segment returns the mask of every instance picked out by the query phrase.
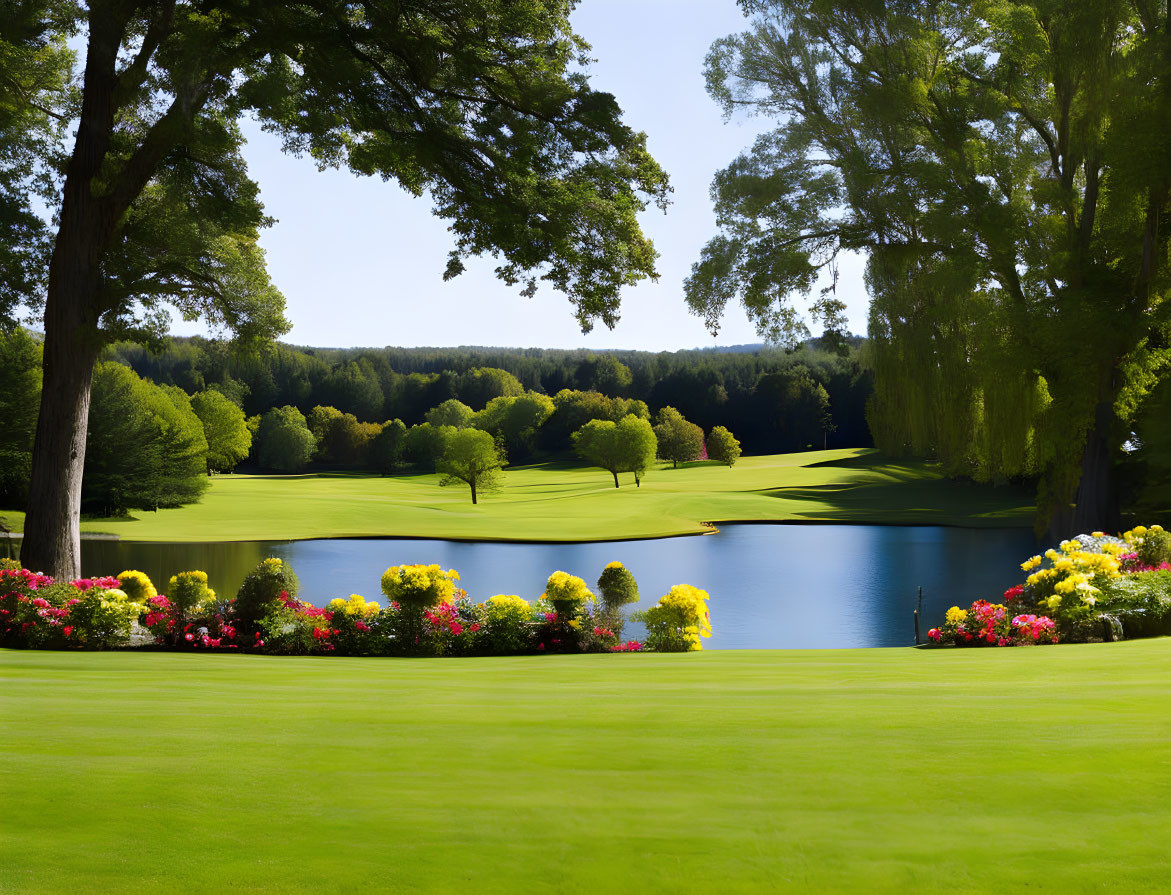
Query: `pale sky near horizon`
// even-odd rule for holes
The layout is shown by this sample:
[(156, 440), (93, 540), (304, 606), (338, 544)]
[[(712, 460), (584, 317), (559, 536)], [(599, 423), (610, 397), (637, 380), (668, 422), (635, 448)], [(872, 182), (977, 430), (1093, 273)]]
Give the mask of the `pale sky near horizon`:
[[(580, 333), (567, 298), (544, 284), (531, 300), (495, 279), (492, 258), (472, 259), (463, 275), (445, 284), (441, 278), (452, 242), (445, 223), (431, 214), (429, 198), (413, 198), (393, 184), (340, 171), (318, 172), (311, 161), (282, 155), (277, 140), (248, 122), (246, 155), (253, 177), (259, 182), (267, 212), (278, 220), (261, 238), (272, 278), (286, 298), (293, 328), (283, 341), (320, 347), (480, 345), (484, 346), (664, 350), (758, 342), (759, 338), (740, 306), (731, 303), (717, 339), (683, 304), (682, 284), (704, 243), (717, 232), (708, 191), (714, 172), (728, 164), (770, 121), (745, 117), (726, 122), (704, 88), (703, 60), (712, 40), (743, 28), (745, 22), (734, 0), (582, 0), (573, 16), (574, 27), (592, 46), (591, 84), (616, 95), (630, 127), (647, 132), (649, 150), (670, 175), (674, 190), (667, 214), (649, 207), (640, 220), (660, 254), (658, 282), (645, 281), (622, 292), (622, 319), (612, 332), (599, 324), (590, 335)], [(841, 263), (838, 291), (847, 303), (851, 331), (865, 333), (867, 305), (860, 258), (851, 257)], [(184, 323), (176, 317), (173, 331), (178, 335), (204, 332), (202, 325)]]

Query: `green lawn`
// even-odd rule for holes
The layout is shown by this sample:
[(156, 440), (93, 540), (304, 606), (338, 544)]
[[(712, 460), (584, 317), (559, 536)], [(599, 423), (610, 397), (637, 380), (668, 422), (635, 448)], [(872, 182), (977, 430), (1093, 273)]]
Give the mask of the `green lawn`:
[(1005, 892), (1168, 891), (1171, 887), (1171, 752), (1171, 639), (1104, 645), (972, 651), (856, 650), (432, 660), (325, 659), (143, 653), (75, 654), (0, 651), (0, 892), (443, 891), (510, 892), (697, 891)]
[[(866, 449), (745, 457), (733, 469), (709, 463), (686, 464), (675, 470), (665, 463), (648, 474), (638, 489), (628, 474), (617, 491), (605, 470), (562, 464), (544, 464), (508, 470), (502, 492), (487, 495), (473, 508), (466, 487), (439, 487), (437, 475), (408, 475), (385, 478), (365, 475), (267, 476), (216, 476), (201, 503), (179, 509), (137, 513), (133, 518), (85, 520), (82, 531), (112, 533), (131, 541), (209, 541), (364, 536), (409, 536), (504, 540), (600, 540), (677, 535), (705, 531), (704, 523), (757, 520), (953, 524), (980, 526), (1031, 525), (1031, 495), (1018, 488), (981, 486), (943, 479), (936, 468), (923, 464), (885, 461)], [(18, 530), (23, 520), (19, 513), (5, 513)]]

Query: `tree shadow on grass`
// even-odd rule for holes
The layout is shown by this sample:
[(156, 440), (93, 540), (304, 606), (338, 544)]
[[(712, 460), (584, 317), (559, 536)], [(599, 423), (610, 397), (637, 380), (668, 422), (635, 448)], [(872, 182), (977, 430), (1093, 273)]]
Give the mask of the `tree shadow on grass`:
[[(938, 467), (931, 464), (899, 461), (869, 455), (809, 464), (808, 468), (841, 469), (836, 481), (823, 484), (766, 489), (758, 493), (799, 504), (792, 511), (798, 517), (830, 521), (857, 521), (892, 524), (945, 524), (978, 527), (992, 526), (1027, 527), (1032, 524), (1034, 497), (1029, 490), (1017, 485), (990, 485), (945, 478)], [(808, 510), (803, 510), (800, 504), (808, 504)]]

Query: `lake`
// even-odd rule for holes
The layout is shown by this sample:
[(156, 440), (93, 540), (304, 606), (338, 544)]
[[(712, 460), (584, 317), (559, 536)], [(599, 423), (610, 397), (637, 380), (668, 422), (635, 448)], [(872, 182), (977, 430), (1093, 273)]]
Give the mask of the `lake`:
[[(158, 543), (85, 540), (81, 549), (84, 575), (115, 574), (126, 569), (141, 569), (165, 592), (167, 579), (178, 570), (206, 570), (212, 587), (220, 594), (234, 594), (245, 575), (268, 555), (290, 562), (301, 581), (301, 598), (318, 605), (355, 592), (384, 603), (378, 582), (387, 566), (409, 563), (434, 563), (460, 571), (461, 585), (477, 603), (497, 593), (514, 593), (532, 601), (541, 594), (547, 575), (558, 569), (583, 577), (592, 588), (606, 563), (619, 559), (635, 574), (642, 598), (638, 608), (652, 604), (674, 584), (688, 583), (709, 591), (714, 634), (705, 649), (892, 647), (914, 642), (913, 615), (919, 586), (924, 589), (922, 634), (953, 604), (966, 606), (979, 597), (997, 602), (1004, 590), (1023, 579), (1019, 563), (1037, 551), (1032, 534), (1025, 529), (968, 529), (927, 526), (741, 524), (723, 526), (718, 534), (649, 540), (569, 544), (499, 543), (401, 539), (346, 539), (287, 542)], [(631, 624), (626, 633), (638, 637), (642, 627)]]

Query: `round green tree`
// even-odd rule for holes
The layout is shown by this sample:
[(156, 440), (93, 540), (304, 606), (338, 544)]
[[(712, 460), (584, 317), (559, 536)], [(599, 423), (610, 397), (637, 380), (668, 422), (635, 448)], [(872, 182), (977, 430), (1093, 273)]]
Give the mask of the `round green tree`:
[(257, 434), (258, 447), (257, 456), (262, 467), (286, 473), (300, 472), (313, 456), (317, 441), (308, 427), (304, 415), (294, 406), (285, 406), (272, 409), (262, 416)]
[(672, 462), (673, 468), (677, 468), (678, 463), (696, 460), (701, 457), (704, 446), (704, 436), (702, 428), (686, 420), (679, 411), (667, 405), (659, 411), (657, 423), (654, 427), (654, 434), (657, 440), (657, 453), (660, 458)]
[(606, 566), (598, 580), (597, 584), (607, 609), (616, 609), (624, 605), (638, 602), (639, 594), (637, 583), (633, 576), (621, 562), (613, 561)]
[(191, 399), (191, 407), (202, 424), (208, 447), (207, 454), (207, 471), (209, 475), (215, 471), (230, 471), (249, 455), (252, 443), (252, 436), (247, 426), (243, 410), (216, 389), (196, 393)]
[(470, 486), (472, 505), (477, 503), (478, 493), (498, 489), (500, 485), (500, 471), (503, 464), (502, 452), (490, 433), (476, 429), (459, 429), (448, 442), (441, 460), (437, 464), (437, 471), (444, 474), (441, 485), (461, 483)]
[(715, 426), (708, 435), (706, 442), (707, 452), (709, 459), (722, 463), (731, 468), (741, 456), (741, 444), (725, 426)]

